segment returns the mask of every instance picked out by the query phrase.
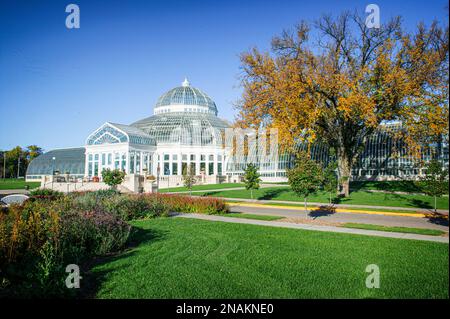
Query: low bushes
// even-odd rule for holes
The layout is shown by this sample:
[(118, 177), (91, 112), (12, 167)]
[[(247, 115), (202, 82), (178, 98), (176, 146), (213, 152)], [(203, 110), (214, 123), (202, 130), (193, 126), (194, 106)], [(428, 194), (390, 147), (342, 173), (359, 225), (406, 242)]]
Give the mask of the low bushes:
[(0, 211), (0, 296), (39, 297), (65, 296), (73, 294), (75, 290), (66, 288), (64, 279), (68, 276), (64, 268), (69, 264), (82, 265), (94, 257), (116, 252), (123, 248), (129, 236), (131, 227), (125, 222), (130, 220), (166, 216), (171, 212), (222, 214), (228, 212), (227, 206), (223, 200), (212, 198), (194, 198), (186, 196), (165, 194), (121, 194), (114, 190), (72, 193), (67, 195), (49, 190), (40, 190), (32, 193), (32, 197), (21, 205), (13, 205)]
[(75, 293), (65, 287), (65, 279), (67, 275), (64, 268), (69, 264), (76, 264), (80, 266), (94, 256), (102, 255), (119, 250), (127, 241), (130, 230), (130, 226), (118, 217), (110, 213), (99, 211), (78, 210), (66, 197), (50, 201), (46, 199), (42, 200), (39, 196), (27, 201), (22, 205), (14, 205), (2, 211), (0, 217), (0, 296), (39, 297), (63, 296)]
[(170, 212), (191, 213), (216, 214), (223, 214), (228, 212), (227, 206), (222, 199), (212, 198), (196, 198), (187, 196), (168, 194), (119, 194), (115, 192), (106, 193), (93, 192), (80, 194), (74, 193), (71, 195), (76, 205), (79, 209), (90, 210), (98, 210), (108, 212), (120, 217), (124, 220), (129, 220), (167, 216)]
[(51, 200), (63, 197), (64, 194), (58, 191), (52, 190), (53, 189), (41, 188), (43, 189), (38, 188), (38, 189), (33, 190), (30, 192), (30, 196), (35, 199), (46, 199)]
[[(203, 198), (169, 194), (160, 194), (158, 195), (152, 195), (158, 197), (169, 206), (172, 212), (189, 213), (214, 214), (223, 214), (228, 212), (228, 208), (224, 200), (220, 199), (207, 197)], [(150, 194), (145, 196), (151, 196)]]

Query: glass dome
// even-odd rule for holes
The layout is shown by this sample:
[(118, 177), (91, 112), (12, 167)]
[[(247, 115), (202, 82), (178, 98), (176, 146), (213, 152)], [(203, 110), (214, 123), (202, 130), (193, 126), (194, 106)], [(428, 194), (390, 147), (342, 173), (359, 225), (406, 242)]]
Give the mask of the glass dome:
[(165, 143), (186, 145), (207, 146), (222, 145), (222, 140), (224, 137), (224, 130), (231, 126), (225, 121), (212, 114), (204, 113), (195, 113), (173, 112), (174, 113), (158, 114), (131, 124), (147, 133), (159, 143)]
[(162, 95), (158, 100), (155, 106), (154, 114), (168, 113), (172, 112), (207, 113), (217, 115), (217, 108), (213, 100), (206, 94), (200, 90), (191, 86), (188, 80), (186, 78), (181, 86), (172, 89)]

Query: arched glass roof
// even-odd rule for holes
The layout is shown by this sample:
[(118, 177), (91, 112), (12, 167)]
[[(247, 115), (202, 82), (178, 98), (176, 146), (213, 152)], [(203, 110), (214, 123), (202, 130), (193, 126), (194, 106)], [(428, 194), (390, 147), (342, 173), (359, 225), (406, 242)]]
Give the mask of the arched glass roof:
[(155, 115), (131, 124), (132, 125), (142, 130), (155, 139), (157, 143), (170, 143), (186, 145), (221, 145), (224, 129), (230, 127), (228, 123), (212, 114), (204, 113), (191, 113), (175, 112), (173, 113), (168, 113)]
[(58, 171), (62, 174), (69, 173), (72, 175), (84, 175), (85, 165), (85, 148), (70, 148), (66, 149), (59, 149), (50, 151), (43, 154), (32, 160), (28, 166), (26, 174), (27, 176), (34, 175), (52, 175), (52, 171)]
[(205, 107), (208, 108), (209, 112), (217, 115), (217, 108), (215, 102), (205, 93), (199, 89), (190, 86), (190, 83), (185, 79), (181, 86), (172, 89), (162, 95), (158, 100), (155, 106), (155, 111), (159, 108), (176, 105), (195, 106)]
[(111, 144), (128, 142), (133, 144), (152, 145), (156, 145), (155, 141), (151, 137), (141, 130), (135, 127), (121, 124), (107, 122), (89, 136), (85, 143), (88, 145), (92, 145)]

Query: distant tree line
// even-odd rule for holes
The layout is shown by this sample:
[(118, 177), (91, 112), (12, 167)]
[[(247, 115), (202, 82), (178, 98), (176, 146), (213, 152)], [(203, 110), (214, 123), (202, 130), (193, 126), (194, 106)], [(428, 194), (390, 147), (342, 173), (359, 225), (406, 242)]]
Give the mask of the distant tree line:
[(15, 178), (19, 176), (22, 177), (25, 175), (28, 166), (31, 161), (35, 158), (43, 153), (43, 149), (35, 145), (31, 145), (24, 148), (17, 146), (9, 150), (0, 150), (0, 178)]

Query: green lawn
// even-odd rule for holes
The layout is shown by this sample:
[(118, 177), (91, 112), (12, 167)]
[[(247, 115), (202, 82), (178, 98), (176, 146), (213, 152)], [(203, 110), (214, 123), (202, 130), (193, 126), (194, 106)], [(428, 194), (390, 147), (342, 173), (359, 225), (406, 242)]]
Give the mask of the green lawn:
[[(92, 268), (91, 274), (86, 274), (83, 280), (95, 283), (92, 289), (98, 298), (449, 298), (449, 253), (447, 244), (396, 239), (321, 232), (179, 218), (160, 218), (151, 220), (134, 222), (135, 228), (132, 238), (134, 248), (122, 254), (105, 259)], [(380, 289), (367, 289), (364, 283), (368, 275), (365, 270), (371, 263), (379, 266), (381, 276)]]
[(351, 223), (346, 223), (342, 225), (342, 227), (351, 228), (364, 229), (371, 230), (375, 230), (391, 232), (410, 233), (426, 235), (439, 236), (444, 234), (445, 232), (440, 230), (430, 229), (417, 228), (403, 227), (392, 227), (369, 224)]
[[(350, 186), (351, 190), (379, 190), (393, 192), (422, 193), (422, 190), (417, 185), (414, 181), (410, 181), (404, 180), (406, 181), (356, 181), (350, 182)], [(448, 184), (447, 186), (447, 195), (448, 193)]]
[[(334, 199), (334, 203), (361, 205), (388, 206), (419, 208), (433, 208), (433, 198), (429, 196), (421, 195), (382, 193), (376, 193), (365, 191), (353, 191), (348, 198)], [(304, 200), (298, 197), (290, 188), (282, 187), (271, 187), (257, 190), (253, 192), (255, 199), (264, 200), (274, 200), (297, 201), (301, 202)], [(234, 198), (241, 198), (250, 199), (250, 191), (244, 190), (228, 190), (226, 191), (208, 191), (196, 193), (195, 195)], [(323, 191), (317, 194), (308, 198), (308, 201), (313, 202), (328, 203), (329, 199), (329, 195)], [(449, 197), (442, 197), (437, 199), (437, 205), (439, 209), (449, 209)]]
[(26, 184), (27, 185), (31, 188), (30, 189), (39, 187), (40, 186), (40, 182), (27, 182), (26, 183), (24, 179), (0, 179), (0, 190), (13, 189), (24, 189)]
[[(193, 191), (198, 190), (209, 190), (222, 189), (240, 187), (244, 187), (244, 184), (240, 183), (224, 183), (222, 184), (216, 184), (198, 185), (194, 185), (192, 189)], [(160, 189), (160, 192), (181, 192), (188, 191), (190, 190), (185, 187), (177, 187), (173, 188), (170, 188)]]
[(280, 216), (262, 215), (255, 214), (239, 213), (226, 213), (228, 214), (223, 214), (219, 216), (230, 217), (240, 218), (249, 219), (261, 220), (272, 221), (277, 220), (285, 218), (284, 216)]

